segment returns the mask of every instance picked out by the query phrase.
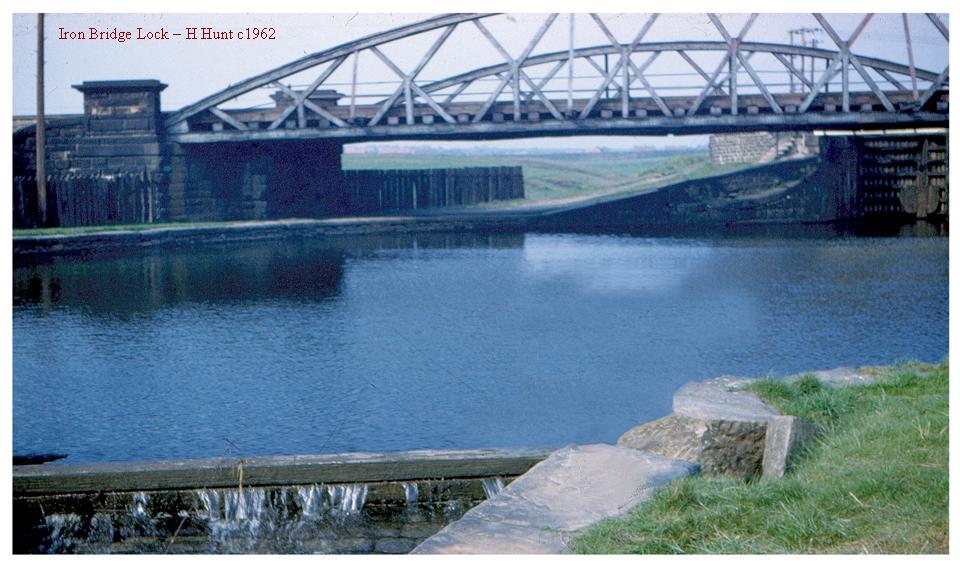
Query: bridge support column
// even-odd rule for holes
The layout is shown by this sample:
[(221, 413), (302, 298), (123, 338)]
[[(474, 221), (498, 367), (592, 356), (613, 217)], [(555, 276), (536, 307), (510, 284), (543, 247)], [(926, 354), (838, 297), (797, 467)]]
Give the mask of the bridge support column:
[(828, 186), (820, 193), (825, 198), (820, 210), (824, 220), (853, 219), (862, 216), (862, 205), (860, 199), (860, 153), (855, 139), (850, 137), (831, 137), (827, 136), (820, 139), (820, 154), (822, 163), (819, 175), (820, 182)]

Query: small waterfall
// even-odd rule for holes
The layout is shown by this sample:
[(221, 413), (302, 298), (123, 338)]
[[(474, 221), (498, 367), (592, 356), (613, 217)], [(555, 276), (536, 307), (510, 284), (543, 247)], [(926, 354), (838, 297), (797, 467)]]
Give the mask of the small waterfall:
[(115, 531), (110, 515), (103, 513), (97, 513), (91, 518), (90, 527), (90, 532), (87, 540), (108, 546), (113, 542)]
[(419, 494), (418, 486), (416, 482), (403, 482), (402, 486), (404, 490), (406, 503), (409, 510), (415, 508), (418, 502)]
[(295, 499), (301, 511), (301, 515), (303, 519), (315, 519), (320, 517), (323, 498), (323, 493), (318, 485), (296, 487)]
[(212, 542), (222, 544), (240, 537), (242, 545), (252, 545), (261, 529), (267, 495), (263, 489), (244, 489), (242, 490), (197, 490), (196, 495), (202, 507), (198, 516), (206, 520)]
[(137, 492), (133, 494), (131, 507), (130, 508), (130, 514), (135, 518), (147, 518), (148, 516), (146, 509), (149, 502), (149, 496), (144, 492)]
[(228, 490), (223, 494), (224, 508), (224, 520), (237, 528), (244, 527), (252, 533), (256, 533), (259, 527), (264, 507), (265, 493), (264, 489), (244, 489), (242, 490)]
[(461, 500), (449, 500), (444, 506), (442, 514), (447, 517), (458, 517), (462, 514), (464, 505)]
[(489, 478), (482, 479), (482, 485), (486, 498), (489, 499), (494, 497), (502, 492), (504, 488), (504, 484), (501, 478), (497, 477)]
[(72, 513), (67, 514), (52, 514), (44, 516), (46, 525), (51, 531), (49, 538), (49, 544), (44, 551), (48, 553), (60, 553), (69, 552), (78, 542), (76, 535), (79, 529), (81, 523), (81, 519), (79, 515)]
[(210, 522), (218, 521), (220, 519), (221, 501), (219, 492), (215, 490), (198, 490), (196, 493), (203, 508), (201, 515)]
[(157, 522), (156, 518), (152, 517), (148, 509), (150, 498), (147, 493), (142, 491), (131, 494), (131, 500), (127, 510), (127, 516), (120, 520), (119, 531), (122, 538), (141, 537), (151, 537), (157, 534), (156, 530)]
[(367, 486), (362, 484), (355, 485), (341, 485), (327, 486), (326, 488), (330, 503), (332, 509), (346, 515), (350, 515), (358, 513), (362, 508), (365, 503), (367, 494)]

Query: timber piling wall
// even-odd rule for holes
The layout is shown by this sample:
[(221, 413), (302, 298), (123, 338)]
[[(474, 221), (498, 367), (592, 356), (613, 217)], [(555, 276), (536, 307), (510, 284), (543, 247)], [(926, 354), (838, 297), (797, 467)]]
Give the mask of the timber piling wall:
[(387, 211), (425, 209), (468, 205), (501, 200), (521, 199), (525, 196), (522, 168), (518, 166), (506, 167), (485, 167), (409, 170), (351, 170), (343, 172), (346, 197), (346, 212), (352, 214), (363, 214)]

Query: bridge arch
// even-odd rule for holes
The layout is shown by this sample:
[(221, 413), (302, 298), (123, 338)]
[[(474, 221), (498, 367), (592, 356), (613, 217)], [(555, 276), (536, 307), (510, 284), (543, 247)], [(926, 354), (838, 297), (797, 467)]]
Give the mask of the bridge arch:
[[(717, 128), (790, 128), (861, 123), (868, 127), (938, 123), (946, 121), (946, 101), (940, 97), (948, 88), (948, 70), (934, 71), (906, 64), (855, 53), (855, 43), (874, 15), (865, 13), (851, 35), (843, 38), (822, 14), (813, 14), (833, 43), (832, 49), (746, 40), (757, 14), (751, 14), (740, 30), (728, 30), (716, 14), (706, 15), (723, 40), (643, 41), (660, 16), (652, 14), (638, 20), (638, 31), (631, 42), (618, 41), (600, 15), (589, 14), (609, 43), (575, 46), (571, 28), (569, 49), (539, 53), (536, 48), (546, 32), (557, 23), (560, 14), (548, 14), (517, 57), (510, 55), (484, 22), (500, 14), (478, 14), (446, 14), (365, 37), (318, 52), (247, 79), (170, 114), (164, 122), (169, 136), (185, 142), (322, 137), (356, 140), (436, 134), (441, 136), (561, 134), (619, 128), (626, 132), (640, 132), (647, 128), (675, 131)], [(474, 26), (504, 58), (504, 62), (483, 65), (436, 80), (418, 82), (419, 74), (439, 51), (453, 48), (446, 41), (459, 26)], [(357, 104), (357, 62), (362, 54), (375, 57), (398, 77), (390, 92), (367, 104)], [(413, 70), (404, 71), (381, 49), (384, 45), (426, 35), (436, 36)], [(276, 88), (277, 108), (227, 109), (220, 105), (264, 87)], [(648, 70), (657, 59), (670, 57), (686, 66), (687, 75), (672, 85), (655, 82)], [(352, 60), (352, 81), (346, 92), (328, 88), (335, 73)], [(319, 72), (309, 85), (299, 91), (281, 80), (312, 70)], [(779, 63), (779, 82), (751, 63), (755, 56)], [(935, 14), (925, 15), (947, 42), (948, 30)], [(490, 91), (469, 90), (481, 83), (496, 84)], [(810, 74), (795, 63), (810, 61)], [(575, 65), (591, 74), (573, 76)], [(573, 85), (590, 79), (592, 85), (575, 89)], [(349, 107), (335, 101), (349, 96)]]

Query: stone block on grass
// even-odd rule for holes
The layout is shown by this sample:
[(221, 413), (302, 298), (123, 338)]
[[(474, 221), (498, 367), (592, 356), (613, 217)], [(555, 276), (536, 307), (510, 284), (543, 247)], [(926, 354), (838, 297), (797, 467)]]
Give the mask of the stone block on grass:
[(781, 479), (790, 465), (790, 461), (799, 448), (814, 438), (817, 433), (817, 427), (813, 424), (795, 416), (780, 416), (768, 421), (762, 467), (762, 479)]

